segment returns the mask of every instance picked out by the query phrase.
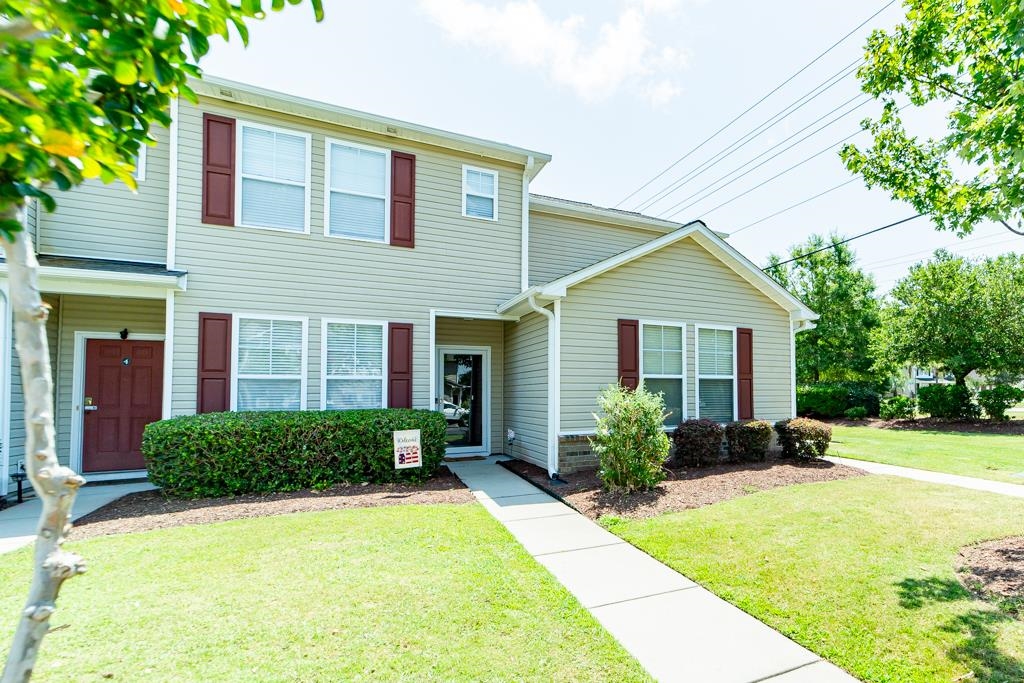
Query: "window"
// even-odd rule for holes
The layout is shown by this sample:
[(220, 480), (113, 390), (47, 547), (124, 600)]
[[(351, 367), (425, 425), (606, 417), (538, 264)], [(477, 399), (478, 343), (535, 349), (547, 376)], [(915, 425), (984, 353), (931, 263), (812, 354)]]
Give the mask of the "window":
[(139, 151), (135, 156), (134, 163), (135, 169), (132, 176), (138, 181), (142, 181), (145, 180), (146, 163), (146, 147), (144, 144), (140, 144)]
[(268, 410), (303, 410), (306, 406), (305, 387), (306, 319), (235, 316), (236, 373), (235, 409), (239, 411)]
[(308, 232), (309, 148), (310, 136), (240, 122), (238, 147), (240, 156), (239, 165), (236, 214), (240, 217), (239, 224), (244, 227), (259, 227), (301, 232)]
[(697, 327), (697, 379), (698, 417), (711, 419), (720, 422), (729, 422), (735, 420), (735, 330), (731, 328), (719, 328)]
[(385, 407), (385, 323), (370, 322), (325, 321), (323, 325), (324, 351), (322, 365), (324, 380), (321, 397), (323, 408), (337, 410)]
[(676, 426), (685, 416), (685, 329), (684, 325), (666, 324), (642, 324), (641, 343), (641, 378), (646, 389), (653, 393), (661, 393), (665, 402), (666, 412), (671, 413), (665, 417), (665, 426)]
[(498, 177), (497, 172), (472, 167), (463, 166), (463, 216), (492, 220), (496, 220), (496, 204)]
[(326, 144), (327, 168), (327, 193), (325, 211), (326, 220), (325, 231), (326, 235), (386, 242), (389, 208), (390, 164), (388, 151), (329, 139)]

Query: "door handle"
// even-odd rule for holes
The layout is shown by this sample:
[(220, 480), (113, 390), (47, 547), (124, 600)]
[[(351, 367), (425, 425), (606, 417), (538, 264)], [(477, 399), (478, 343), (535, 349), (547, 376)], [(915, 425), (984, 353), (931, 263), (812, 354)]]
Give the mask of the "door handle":
[(88, 412), (95, 411), (99, 409), (99, 406), (93, 405), (87, 405), (83, 407), (83, 410)]

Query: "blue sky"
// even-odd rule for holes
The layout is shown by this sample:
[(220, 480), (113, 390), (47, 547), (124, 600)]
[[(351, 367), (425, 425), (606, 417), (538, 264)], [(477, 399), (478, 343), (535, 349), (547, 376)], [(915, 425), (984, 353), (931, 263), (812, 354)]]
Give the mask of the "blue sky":
[[(344, 106), (548, 152), (554, 158), (533, 183), (532, 191), (613, 207), (886, 4), (886, 0), (859, 0), (850, 2), (669, 0), (378, 0), (372, 3), (325, 0), (326, 20), (315, 25), (309, 7), (292, 7), (254, 27), (247, 51), (237, 43), (215, 43), (203, 67), (208, 73)], [(700, 217), (717, 230), (732, 232), (851, 178), (832, 149), (754, 190), (757, 185), (858, 130), (858, 121), (877, 109), (872, 101), (860, 106), (858, 82), (848, 75), (781, 121), (644, 210), (682, 222)], [(859, 233), (915, 214), (915, 210), (855, 181), (802, 206), (737, 233), (730, 241), (757, 263), (816, 232)], [(631, 210), (676, 180), (702, 170), (701, 164), (859, 59), (869, 28), (893, 26), (903, 14), (896, 2), (874, 20), (656, 182), (620, 205)], [(921, 219), (852, 243), (883, 291), (934, 248), (943, 247), (974, 256), (1024, 250), (1024, 240), (995, 225), (985, 225), (963, 241)], [(919, 133), (941, 130), (941, 119), (932, 111), (914, 116)], [(801, 143), (797, 140), (837, 119)]]

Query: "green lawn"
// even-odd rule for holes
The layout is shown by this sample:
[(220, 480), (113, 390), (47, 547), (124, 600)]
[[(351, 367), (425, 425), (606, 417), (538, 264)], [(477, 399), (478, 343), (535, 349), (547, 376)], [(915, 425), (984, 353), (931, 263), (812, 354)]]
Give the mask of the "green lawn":
[(1020, 484), (1024, 484), (1024, 436), (959, 432), (904, 430), (833, 426), (833, 441), (828, 454), (845, 457)]
[(605, 524), (614, 532), (865, 681), (890, 683), (953, 681), (973, 670), (977, 680), (993, 683), (1024, 680), (1024, 624), (973, 598), (956, 580), (954, 570), (959, 548), (977, 541), (1024, 533), (1024, 500), (895, 478), (871, 476), (826, 483), (801, 485), (761, 492), (704, 508), (642, 520), (605, 519)]
[[(560, 584), (536, 563), (481, 506), (403, 506), (298, 514), (171, 529), (68, 543), (90, 561), (88, 573), (67, 583), (53, 625), (68, 625), (46, 637), (35, 681), (374, 681), (649, 680), (641, 668)], [(29, 578), (27, 550), (0, 557), (0, 631), (9, 637)]]

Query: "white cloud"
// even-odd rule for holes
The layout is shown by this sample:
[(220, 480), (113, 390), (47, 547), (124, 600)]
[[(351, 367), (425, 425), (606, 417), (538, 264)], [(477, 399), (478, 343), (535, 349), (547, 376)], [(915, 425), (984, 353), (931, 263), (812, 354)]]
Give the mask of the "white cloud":
[(496, 6), (475, 0), (420, 0), (419, 4), (429, 17), (455, 41), (491, 49), (512, 63), (541, 70), (554, 82), (568, 87), (586, 101), (605, 99), (627, 86), (659, 105), (665, 104), (682, 92), (672, 76), (688, 63), (685, 51), (677, 47), (656, 45), (650, 35), (649, 20), (652, 16), (675, 11), (680, 0), (627, 0), (616, 18), (600, 25), (595, 39), (589, 45), (580, 37), (586, 19), (577, 13), (560, 19), (551, 17), (533, 0), (511, 0)]

